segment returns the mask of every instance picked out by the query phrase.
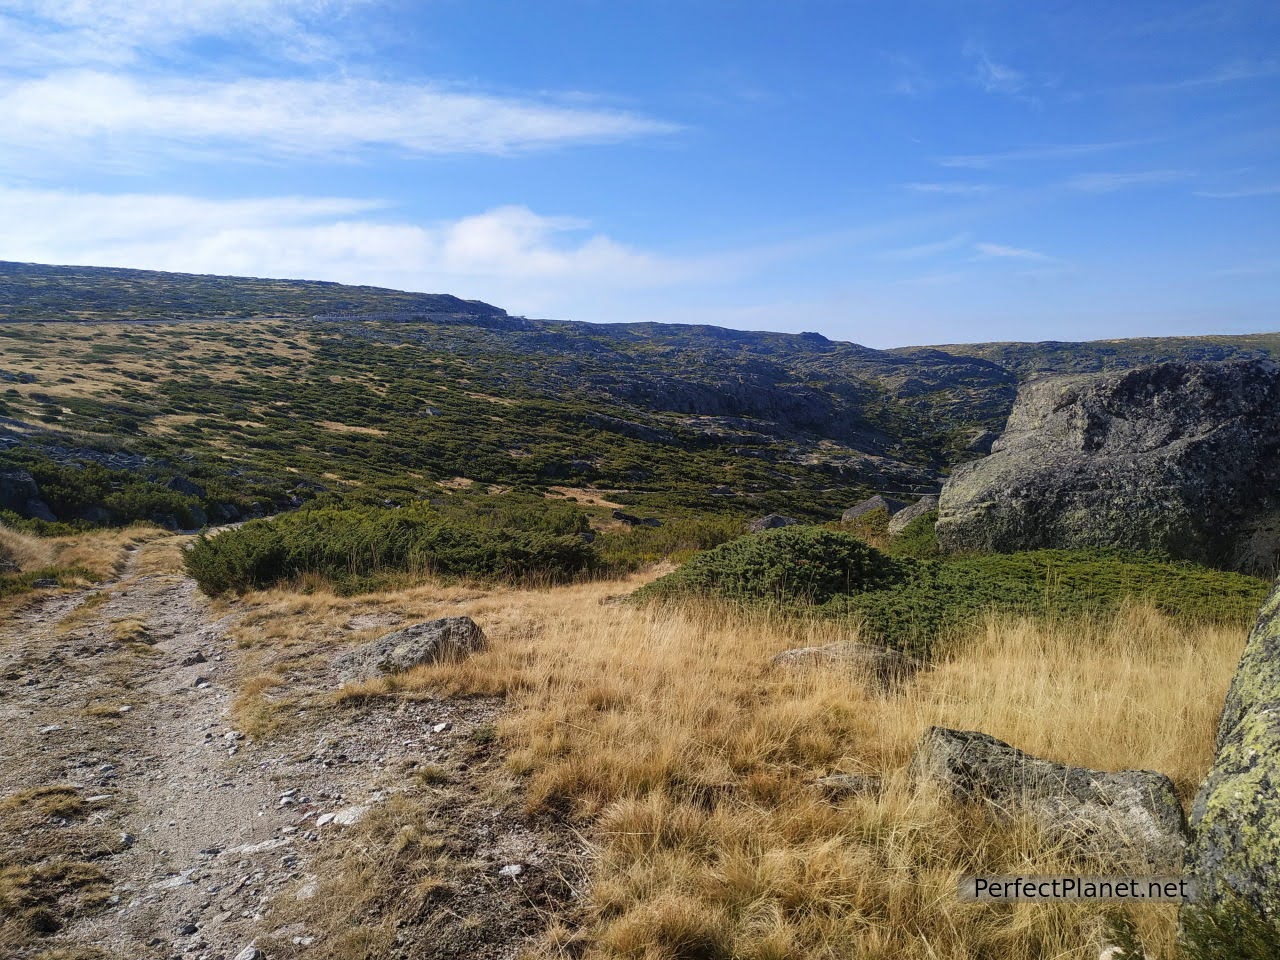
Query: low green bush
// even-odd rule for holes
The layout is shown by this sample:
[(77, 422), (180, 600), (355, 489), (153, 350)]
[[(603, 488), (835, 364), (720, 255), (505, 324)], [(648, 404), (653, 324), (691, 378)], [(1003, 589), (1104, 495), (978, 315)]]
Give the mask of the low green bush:
[(1098, 550), (1051, 550), (932, 559), (887, 555), (850, 534), (817, 527), (794, 527), (743, 537), (694, 557), (678, 570), (636, 592), (638, 602), (699, 597), (754, 604), (785, 614), (815, 615), (861, 622), (866, 637), (925, 656), (936, 642), (993, 610), (1037, 616), (1075, 616), (1105, 613), (1127, 600), (1144, 601), (1171, 615), (1191, 620), (1248, 622), (1271, 589), (1267, 580), (1144, 555)]
[(185, 555), (185, 567), (203, 591), (211, 595), (265, 587), (305, 574), (321, 575), (348, 592), (375, 588), (393, 574), (416, 574), (483, 579), (562, 581), (591, 570), (598, 564), (598, 556), (585, 538), (587, 518), (573, 507), (528, 496), (490, 497), (467, 511), (462, 504), (435, 505), (420, 502), (403, 508), (322, 506), (306, 508), (268, 520), (257, 520), (213, 537), (200, 536)]

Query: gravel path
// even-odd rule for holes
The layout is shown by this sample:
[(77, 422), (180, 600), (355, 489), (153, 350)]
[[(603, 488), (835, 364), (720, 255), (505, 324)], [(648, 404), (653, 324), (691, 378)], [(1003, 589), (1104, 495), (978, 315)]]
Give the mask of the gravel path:
[[(388, 797), (415, 789), (407, 774), (421, 759), (437, 763), (461, 751), (477, 728), (491, 725), (501, 704), (488, 699), (400, 702), (329, 712), (290, 736), (255, 745), (230, 724), (240, 653), (225, 633), (237, 614), (215, 620), (190, 578), (131, 575), (131, 565), (119, 579), (84, 591), (45, 597), (11, 617), (0, 642), (0, 796), (51, 784), (70, 786), (89, 805), (88, 822), (111, 835), (115, 851), (98, 862), (112, 880), (111, 899), (103, 908), (60, 918), (62, 928), (35, 938), (19, 957), (34, 957), (44, 949), (93, 945), (116, 957), (234, 958), (251, 943), (275, 944), (275, 954), (306, 955), (332, 932), (296, 924), (290, 929), (273, 928), (272, 900), (305, 897), (317, 887), (311, 864), (334, 837)], [(545, 891), (521, 888), (540, 865), (556, 859), (544, 833), (531, 832), (511, 810), (493, 806), (492, 792), (464, 782), (441, 801), (451, 812), (451, 837), (463, 854), (453, 888), (465, 892), (474, 909), (469, 919), (454, 905), (443, 911), (473, 927), (476, 915), (494, 920), (481, 940), (435, 936), (435, 949), (417, 949), (412, 933), (401, 937), (405, 956), (511, 957), (544, 920)], [(520, 863), (520, 881), (500, 871)]]

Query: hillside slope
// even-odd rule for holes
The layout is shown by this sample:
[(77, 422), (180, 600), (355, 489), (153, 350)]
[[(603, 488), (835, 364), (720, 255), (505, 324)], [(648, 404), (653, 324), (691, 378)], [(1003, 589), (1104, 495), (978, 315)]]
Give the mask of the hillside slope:
[[(808, 333), (796, 335), (661, 324), (592, 324), (513, 317), (497, 307), (451, 297), (313, 282), (211, 277), (101, 268), (0, 263), (0, 433), (0, 472), (28, 471), (57, 519), (108, 522), (150, 517), (178, 526), (274, 510), (326, 492), (375, 503), (437, 496), (470, 480), (490, 485), (606, 489), (612, 502), (662, 514), (683, 510), (744, 514), (774, 509), (823, 518), (872, 489), (918, 494), (934, 488), (954, 463), (980, 454), (1003, 424), (1020, 380), (1039, 373), (1110, 368), (1158, 359), (1278, 355), (1280, 334), (1074, 344), (993, 344), (881, 351)], [(0, 507), (22, 515), (29, 497), (0, 483)]]

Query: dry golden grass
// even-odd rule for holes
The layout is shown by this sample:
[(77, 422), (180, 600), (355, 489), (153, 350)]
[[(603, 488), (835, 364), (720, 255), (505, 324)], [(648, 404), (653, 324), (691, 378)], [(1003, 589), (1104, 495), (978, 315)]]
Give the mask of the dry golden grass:
[[(513, 771), (526, 775), (528, 806), (561, 812), (582, 824), (596, 845), (590, 890), (572, 924), (552, 928), (545, 952), (644, 959), (866, 957), (1016, 960), (1095, 957), (1105, 938), (1105, 907), (1085, 904), (997, 906), (959, 902), (956, 882), (967, 873), (1082, 873), (1025, 826), (992, 823), (978, 810), (958, 808), (910, 785), (903, 771), (917, 738), (931, 724), (982, 730), (1041, 757), (1105, 769), (1150, 768), (1169, 774), (1187, 799), (1208, 767), (1216, 715), (1244, 638), (1244, 628), (1181, 626), (1146, 607), (1131, 607), (1103, 620), (1047, 623), (1008, 617), (990, 619), (896, 696), (874, 694), (862, 678), (837, 671), (781, 671), (769, 664), (772, 653), (852, 637), (833, 624), (771, 622), (713, 608), (644, 610), (603, 602), (639, 579), (545, 590), (483, 591), (429, 586), (359, 599), (271, 592), (254, 597), (241, 642), (297, 652), (310, 643), (322, 651), (390, 628), (347, 629), (355, 615), (393, 610), (408, 620), (455, 614), (474, 616), (493, 640), (490, 650), (461, 663), (424, 668), (352, 691), (362, 697), (436, 692), (504, 694), (512, 707), (500, 729)], [(831, 803), (812, 788), (815, 778), (839, 770), (883, 777), (882, 792)], [(1131, 910), (1153, 958), (1170, 949), (1175, 924), (1172, 906)], [(1123, 864), (1095, 863), (1092, 872), (1122, 872)]]
[(53, 541), (29, 535), (0, 524), (0, 557), (8, 557), (18, 564), (20, 570), (32, 570), (47, 567), (53, 564), (57, 552)]

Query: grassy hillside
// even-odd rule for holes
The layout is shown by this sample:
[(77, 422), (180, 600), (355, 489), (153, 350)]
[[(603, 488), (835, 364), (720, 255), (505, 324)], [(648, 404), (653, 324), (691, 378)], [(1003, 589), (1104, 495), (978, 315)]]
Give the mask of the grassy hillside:
[[(708, 514), (742, 518), (772, 510), (824, 520), (872, 490), (910, 494), (934, 490), (954, 462), (978, 455), (1003, 423), (1020, 379), (1032, 373), (1189, 356), (1250, 355), (1275, 349), (1277, 337), (1203, 338), (1094, 344), (1004, 344), (880, 351), (811, 334), (790, 335), (659, 324), (597, 325), (511, 317), (498, 308), (448, 297), (331, 284), (0, 263), (0, 471), (30, 472), (53, 516), (62, 523), (119, 524), (148, 519), (187, 528), (283, 510), (316, 498), (371, 505), (447, 497), (457, 488), (520, 488), (553, 497), (585, 498), (598, 520), (620, 507), (669, 519)], [(13, 523), (32, 516), (24, 496), (11, 495), (0, 510)]]

